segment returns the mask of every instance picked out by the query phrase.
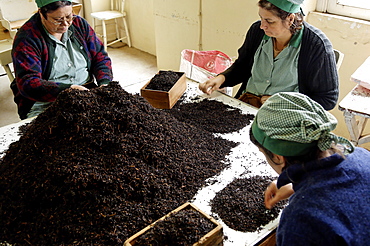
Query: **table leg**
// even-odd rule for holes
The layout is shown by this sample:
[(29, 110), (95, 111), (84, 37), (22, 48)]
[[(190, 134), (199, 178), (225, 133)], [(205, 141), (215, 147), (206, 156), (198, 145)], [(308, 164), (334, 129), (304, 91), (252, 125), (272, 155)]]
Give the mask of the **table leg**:
[(350, 135), (350, 139), (356, 147), (358, 145), (358, 141), (360, 134), (360, 133), (357, 122), (356, 123), (355, 115), (350, 112), (346, 110), (347, 111), (344, 111), (345, 122)]
[(370, 134), (364, 135), (363, 132), (364, 129), (368, 120), (368, 118), (362, 117), (361, 117), (359, 121), (358, 126), (360, 132), (359, 134), (358, 145), (364, 144), (365, 143), (370, 142)]

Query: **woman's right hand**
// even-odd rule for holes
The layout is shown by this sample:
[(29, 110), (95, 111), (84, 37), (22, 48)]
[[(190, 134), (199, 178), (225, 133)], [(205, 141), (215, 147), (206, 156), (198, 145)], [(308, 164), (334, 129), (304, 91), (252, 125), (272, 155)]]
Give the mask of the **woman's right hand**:
[(225, 80), (225, 76), (223, 75), (219, 75), (215, 77), (210, 79), (203, 83), (200, 83), (199, 85), (199, 89), (203, 92), (209, 95), (214, 91), (219, 89), (222, 84), (223, 84)]
[(264, 198), (265, 206), (268, 209), (272, 209), (277, 203), (281, 201), (289, 198), (294, 192), (293, 188), (291, 183), (284, 186), (280, 187), (280, 189), (277, 188), (277, 181), (275, 180), (268, 186), (264, 194)]

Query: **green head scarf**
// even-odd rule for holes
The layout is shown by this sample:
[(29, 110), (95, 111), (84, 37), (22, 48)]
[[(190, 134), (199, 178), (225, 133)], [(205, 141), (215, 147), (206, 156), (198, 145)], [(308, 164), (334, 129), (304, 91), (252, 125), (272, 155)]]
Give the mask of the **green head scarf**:
[(314, 147), (316, 146), (323, 151), (331, 148), (332, 144), (343, 144), (351, 153), (354, 149), (353, 144), (345, 138), (337, 136), (331, 132), (337, 126), (337, 121), (335, 117), (324, 109), (322, 106), (305, 95), (294, 92), (282, 92), (273, 95), (264, 103), (258, 111), (252, 125), (252, 132), (257, 141), (264, 147), (273, 153), (284, 156), (298, 156), (306, 154)]
[(296, 13), (301, 12), (300, 7), (304, 0), (266, 0), (269, 2), (279, 8), (289, 13)]
[[(41, 8), (51, 3), (56, 2), (61, 0), (36, 0), (36, 5), (37, 3), (38, 8)], [(67, 0), (67, 1), (71, 2), (71, 0)]]

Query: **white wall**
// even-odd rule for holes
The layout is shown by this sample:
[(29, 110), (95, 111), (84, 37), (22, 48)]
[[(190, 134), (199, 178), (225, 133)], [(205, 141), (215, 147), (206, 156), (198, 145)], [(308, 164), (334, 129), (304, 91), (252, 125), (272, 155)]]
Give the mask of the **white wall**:
[(236, 56), (237, 49), (241, 44), (244, 38), (246, 32), (250, 24), (258, 18), (256, 2), (252, 1), (230, 0), (226, 1), (222, 0), (189, 0), (185, 1), (179, 0), (154, 0), (155, 4), (155, 28), (157, 60), (158, 67), (162, 69), (178, 69), (180, 62), (180, 54), (183, 49), (206, 50), (220, 50), (231, 56)]
[(135, 48), (142, 50), (156, 56), (155, 24), (154, 9), (153, 5), (155, 0), (126, 0), (125, 7), (127, 11), (128, 20), (128, 24), (130, 32), (131, 41)]
[(181, 50), (185, 48), (194, 49), (198, 49), (199, 37), (199, 0), (188, 0), (184, 1), (180, 0), (154, 0), (155, 32), (157, 63), (158, 69), (167, 69), (176, 70), (179, 68), (180, 54)]
[(247, 31), (252, 23), (258, 19), (257, 6), (257, 1), (249, 1), (231, 0), (227, 1), (221, 0), (214, 0), (212, 1), (203, 1), (203, 30), (202, 34), (203, 46), (203, 50), (220, 50), (232, 57), (237, 56), (237, 50), (241, 45), (244, 40)]

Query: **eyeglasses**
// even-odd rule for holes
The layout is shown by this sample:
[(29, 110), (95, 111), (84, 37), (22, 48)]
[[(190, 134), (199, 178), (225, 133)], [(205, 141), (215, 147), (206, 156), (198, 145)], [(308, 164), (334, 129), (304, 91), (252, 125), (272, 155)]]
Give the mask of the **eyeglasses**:
[(61, 25), (65, 22), (69, 25), (71, 24), (76, 17), (76, 15), (71, 15), (69, 16), (68, 16), (64, 18), (57, 19), (54, 21), (53, 21), (46, 19), (47, 20), (51, 23), (55, 25), (56, 26)]

